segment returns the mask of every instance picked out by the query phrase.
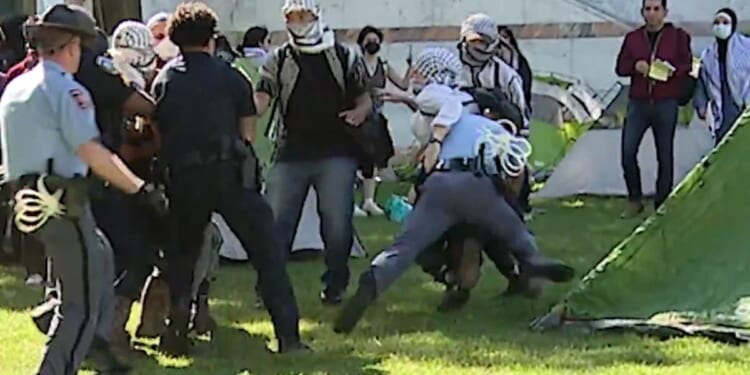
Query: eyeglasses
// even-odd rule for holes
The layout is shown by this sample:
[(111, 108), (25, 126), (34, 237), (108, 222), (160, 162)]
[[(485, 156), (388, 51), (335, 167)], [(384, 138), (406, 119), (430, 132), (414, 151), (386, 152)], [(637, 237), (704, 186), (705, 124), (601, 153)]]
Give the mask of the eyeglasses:
[(731, 25), (732, 22), (731, 21), (726, 19), (726, 18), (721, 17), (714, 20), (713, 24), (716, 25)]

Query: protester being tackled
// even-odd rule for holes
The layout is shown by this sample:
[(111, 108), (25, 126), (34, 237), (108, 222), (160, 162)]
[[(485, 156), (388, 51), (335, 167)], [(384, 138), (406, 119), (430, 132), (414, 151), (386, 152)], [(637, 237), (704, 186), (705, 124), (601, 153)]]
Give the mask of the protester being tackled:
[[(424, 87), (416, 98), (420, 111), (430, 123), (431, 133), (421, 164), (424, 177), (417, 188), (418, 196), (416, 203), (401, 232), (390, 247), (376, 256), (367, 270), (360, 275), (357, 292), (344, 306), (334, 324), (334, 331), (342, 333), (350, 332), (361, 318), (371, 303), (388, 289), (408, 268), (424, 248), (436, 241), (455, 224), (466, 222), (474, 224), (500, 241), (513, 255), (524, 272), (556, 282), (566, 282), (574, 276), (573, 269), (556, 260), (545, 257), (539, 252), (535, 240), (518, 215), (499, 192), (506, 174), (518, 176), (522, 173), (526, 155), (513, 152), (519, 148), (507, 145), (526, 141), (513, 137), (501, 124), (477, 115), (463, 113), (463, 104), (455, 96), (461, 72), (454, 54), (447, 50), (435, 48), (423, 51), (414, 64), (413, 85)], [(490, 258), (495, 258), (497, 247), (484, 248)]]

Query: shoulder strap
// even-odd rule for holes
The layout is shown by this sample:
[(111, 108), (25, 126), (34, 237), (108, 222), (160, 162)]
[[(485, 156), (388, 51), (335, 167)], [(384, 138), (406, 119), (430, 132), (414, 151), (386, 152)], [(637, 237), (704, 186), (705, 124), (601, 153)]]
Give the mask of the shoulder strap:
[(500, 69), (501, 67), (499, 62), (495, 60), (492, 60), (495, 62), (494, 67), (494, 86), (495, 88), (504, 89), (501, 84), (500, 79)]
[(353, 52), (347, 49), (347, 47), (337, 42), (334, 47), (335, 49), (336, 55), (340, 62), (342, 67), (344, 78), (345, 80), (348, 79), (349, 73), (349, 69), (351, 64), (350, 60), (353, 57), (349, 55), (353, 53)]

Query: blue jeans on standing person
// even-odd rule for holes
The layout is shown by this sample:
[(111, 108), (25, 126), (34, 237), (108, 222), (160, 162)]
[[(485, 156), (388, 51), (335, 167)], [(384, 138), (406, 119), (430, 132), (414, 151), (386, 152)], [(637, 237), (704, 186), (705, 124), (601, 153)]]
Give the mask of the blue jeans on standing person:
[(317, 196), (317, 210), (320, 217), (320, 230), (325, 249), (325, 261), (327, 270), (322, 277), (326, 295), (342, 294), (347, 288), (350, 275), (348, 264), (354, 233), (353, 225), (354, 185), (358, 163), (356, 159), (348, 157), (331, 157), (318, 160), (304, 161), (280, 161), (275, 164), (268, 177), (267, 196), (274, 213), (277, 229), (280, 235), (281, 249), (287, 254), (291, 253), (294, 240), (305, 200), (311, 186), (315, 189)]
[(630, 202), (640, 202), (643, 197), (641, 182), (641, 175), (638, 163), (638, 152), (646, 131), (650, 128), (654, 137), (658, 166), (656, 186), (655, 206), (659, 207), (667, 198), (672, 190), (674, 175), (674, 142), (679, 106), (677, 100), (663, 100), (655, 101), (631, 99), (628, 106), (627, 115), (621, 138), (621, 161)]

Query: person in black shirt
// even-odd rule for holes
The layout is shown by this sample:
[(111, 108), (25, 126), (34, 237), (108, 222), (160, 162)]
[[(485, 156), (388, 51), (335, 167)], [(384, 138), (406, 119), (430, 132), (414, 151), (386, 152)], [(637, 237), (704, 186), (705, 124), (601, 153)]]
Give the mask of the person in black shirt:
[[(101, 186), (101, 194), (92, 199), (92, 210), (99, 228), (110, 242), (114, 254), (115, 276), (115, 302), (113, 308), (112, 321), (108, 332), (102, 334), (107, 337), (114, 352), (122, 358), (131, 354), (130, 337), (125, 329), (132, 303), (139, 298), (141, 289), (152, 270), (156, 251), (146, 235), (147, 213), (129, 196), (110, 186)], [(142, 66), (140, 72), (132, 63), (116, 64), (108, 50), (107, 37), (101, 31), (93, 48), (83, 51), (79, 70), (75, 77), (91, 94), (96, 110), (96, 121), (102, 136), (103, 145), (121, 157), (132, 168), (131, 160), (120, 152), (124, 142), (125, 121), (129, 116), (150, 116), (155, 108), (153, 100), (143, 91), (144, 81), (125, 83), (148, 72), (148, 66)], [(146, 44), (136, 49), (148, 59), (155, 55), (149, 50), (150, 34), (145, 25), (140, 24), (147, 37)], [(139, 23), (131, 22), (115, 30), (115, 38), (125, 33), (132, 34), (133, 24), (137, 33)]]
[(172, 239), (165, 252), (167, 264), (165, 277), (170, 289), (171, 304), (168, 330), (161, 338), (161, 349), (170, 354), (181, 355), (188, 353), (189, 343), (187, 336), (193, 271), (203, 241), (203, 234), (213, 212), (219, 213), (242, 244), (257, 271), (262, 296), (271, 316), (280, 352), (303, 351), (309, 349), (301, 342), (298, 325), (299, 317), (294, 294), (273, 225), (273, 213), (259, 192), (258, 185), (253, 176), (257, 171), (250, 155), (254, 154), (251, 145), (255, 132), (256, 112), (252, 98), (252, 88), (239, 71), (214, 56), (217, 21), (215, 13), (202, 2), (180, 4), (169, 21), (169, 38), (180, 48), (181, 56), (169, 62), (157, 75), (151, 90), (158, 103), (154, 118), (161, 135), (162, 145), (159, 156), (168, 171), (167, 191), (170, 201), (170, 230)]
[(290, 40), (267, 57), (255, 98), (259, 112), (264, 113), (273, 97), (277, 97), (281, 125), (278, 130), (275, 164), (268, 178), (267, 194), (275, 215), (277, 228), (281, 235), (282, 250), (285, 256), (290, 253), (304, 202), (311, 187), (315, 188), (321, 222), (321, 236), (325, 245), (325, 261), (327, 270), (323, 277), (324, 288), (320, 296), (323, 303), (332, 305), (339, 304), (348, 285), (350, 276), (348, 262), (353, 240), (353, 217), (355, 176), (362, 154), (359, 128), (372, 111), (372, 102), (367, 84), (367, 76), (361, 54), (336, 42), (332, 30), (322, 22), (318, 6), (313, 1), (288, 0), (283, 8)]

